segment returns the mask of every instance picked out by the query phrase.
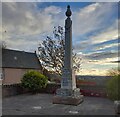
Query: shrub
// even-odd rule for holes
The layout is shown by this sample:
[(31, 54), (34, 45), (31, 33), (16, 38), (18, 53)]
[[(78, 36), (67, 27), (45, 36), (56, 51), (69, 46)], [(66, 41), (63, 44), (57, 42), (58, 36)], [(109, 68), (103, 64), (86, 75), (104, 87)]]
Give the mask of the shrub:
[(25, 73), (21, 81), (22, 87), (25, 88), (26, 88), (33, 92), (38, 92), (41, 88), (45, 88), (47, 84), (48, 79), (47, 78), (47, 77), (40, 73), (36, 71), (27, 71), (29, 72)]
[(120, 100), (120, 69), (116, 70), (118, 69), (114, 69), (110, 71), (109, 72), (109, 73), (111, 77), (107, 82), (107, 93), (109, 98), (113, 100)]

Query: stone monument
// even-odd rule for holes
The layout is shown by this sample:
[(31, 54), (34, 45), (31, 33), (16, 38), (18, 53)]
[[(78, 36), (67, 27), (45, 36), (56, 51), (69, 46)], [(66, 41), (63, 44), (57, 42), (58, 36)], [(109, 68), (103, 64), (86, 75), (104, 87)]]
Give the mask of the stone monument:
[(70, 17), (72, 14), (71, 9), (70, 11), (70, 7), (68, 4), (66, 13), (67, 19), (65, 21), (65, 51), (64, 62), (64, 66), (62, 74), (61, 87), (60, 89), (57, 89), (56, 94), (53, 98), (53, 103), (56, 104), (64, 104), (77, 105), (83, 101), (83, 95), (80, 95), (80, 89), (78, 88), (76, 88), (76, 81), (75, 74), (73, 69), (72, 60), (72, 21)]

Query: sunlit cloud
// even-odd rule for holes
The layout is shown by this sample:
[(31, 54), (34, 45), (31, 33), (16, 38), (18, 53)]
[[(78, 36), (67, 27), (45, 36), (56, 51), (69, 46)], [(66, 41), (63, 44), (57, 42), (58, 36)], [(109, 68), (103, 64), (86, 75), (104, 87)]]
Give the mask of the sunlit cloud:
[(96, 76), (98, 75), (101, 76), (105, 76), (107, 73), (107, 71), (98, 69), (91, 69), (87, 68), (89, 69), (85, 68), (81, 70), (78, 74), (79, 75), (91, 75), (89, 76), (93, 75), (97, 75)]
[(111, 40), (117, 39), (118, 37), (118, 28), (114, 29), (111, 30), (109, 29), (104, 32), (101, 33), (96, 35), (97, 36), (92, 36), (91, 39), (92, 39), (92, 43), (95, 44), (105, 42)]
[(109, 48), (114, 47), (118, 48), (119, 44), (117, 43), (113, 43), (109, 44), (103, 45), (96, 47), (96, 51), (99, 50), (101, 50)]

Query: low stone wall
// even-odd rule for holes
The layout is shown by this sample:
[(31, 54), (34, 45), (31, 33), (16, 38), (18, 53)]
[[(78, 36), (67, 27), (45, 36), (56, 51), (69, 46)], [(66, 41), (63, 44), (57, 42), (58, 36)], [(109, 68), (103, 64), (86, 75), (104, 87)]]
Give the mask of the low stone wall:
[[(30, 93), (30, 91), (26, 89), (23, 89), (20, 84), (13, 84), (11, 85), (2, 85), (2, 97), (5, 98), (3, 97), (8, 97), (22, 94), (26, 93)], [(39, 92), (42, 93), (51, 93), (51, 94), (55, 93), (57, 88), (60, 88), (60, 84), (54, 84), (56, 83), (52, 84), (54, 83), (49, 83), (46, 88), (40, 90)]]
[[(77, 87), (81, 89), (81, 93), (86, 96), (93, 96), (106, 97), (106, 91), (105, 87), (101, 86), (96, 86), (98, 85), (92, 86), (85, 85), (87, 86), (83, 85), (78, 85)], [(27, 93), (31, 92), (30, 91), (26, 89), (23, 89), (20, 84), (15, 84), (13, 85), (3, 85), (2, 88), (2, 94), (3, 98), (6, 97), (17, 95)], [(46, 88), (40, 90), (39, 92), (42, 93), (46, 93), (55, 94), (56, 90), (56, 89), (60, 88), (60, 84), (50, 83), (49, 83)]]
[(20, 85), (21, 84), (14, 84), (10, 85), (2, 85), (2, 96), (3, 98), (6, 97), (17, 95), (25, 93), (29, 92), (28, 91), (23, 89)]

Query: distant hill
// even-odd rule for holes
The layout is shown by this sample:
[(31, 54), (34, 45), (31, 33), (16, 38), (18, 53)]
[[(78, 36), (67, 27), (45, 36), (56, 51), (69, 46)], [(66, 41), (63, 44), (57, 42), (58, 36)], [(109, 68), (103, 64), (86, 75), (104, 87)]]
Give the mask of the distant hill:
[(110, 78), (110, 76), (97, 76), (91, 75), (93, 76), (89, 75), (76, 75), (76, 78), (81, 79), (103, 79)]
[(77, 74), (76, 79), (80, 79), (89, 81), (96, 82), (97, 85), (105, 85), (107, 80), (108, 79), (112, 77), (108, 76), (97, 76), (83, 75), (78, 75)]

